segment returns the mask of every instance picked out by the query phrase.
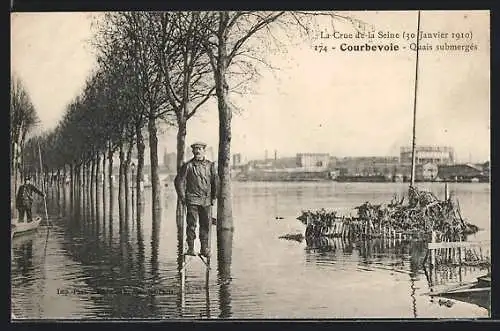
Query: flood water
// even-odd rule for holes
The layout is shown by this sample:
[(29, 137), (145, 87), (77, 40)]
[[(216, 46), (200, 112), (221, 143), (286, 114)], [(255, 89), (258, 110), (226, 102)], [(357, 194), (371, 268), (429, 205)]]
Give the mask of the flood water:
[[(145, 188), (145, 202), (142, 219), (138, 223), (133, 213), (129, 221), (119, 219), (118, 205), (115, 201), (111, 220), (107, 211), (95, 218), (85, 209), (82, 216), (70, 206), (69, 188), (58, 199), (53, 191), (48, 202), (52, 227), (42, 226), (37, 232), (13, 238), (11, 273), (12, 312), (20, 319), (61, 318), (83, 319), (132, 318), (196, 319), (201, 318), (417, 318), (464, 318), (489, 317), (489, 310), (474, 304), (451, 299), (446, 305), (442, 300), (428, 296), (430, 282), (473, 279), (486, 273), (476, 267), (464, 267), (457, 271), (443, 271), (430, 275), (424, 271), (421, 263), (425, 255), (425, 244), (391, 241), (350, 242), (334, 239), (311, 243), (284, 240), (277, 237), (290, 233), (304, 233), (305, 227), (295, 218), (307, 209), (354, 207), (366, 201), (377, 203), (388, 202), (395, 194), (407, 191), (407, 183), (269, 183), (233, 182), (233, 208), (235, 231), (232, 240), (231, 259), (217, 264), (217, 245), (215, 225), (212, 232), (212, 268), (209, 273), (207, 290), (204, 263), (199, 259), (192, 259), (189, 263), (183, 292), (178, 271), (177, 230), (175, 219), (175, 193), (172, 186), (162, 188), (163, 209), (159, 221), (153, 222), (151, 207), (151, 189)], [(482, 228), (474, 240), (490, 239), (490, 185), (481, 183), (449, 183), (449, 188), (459, 200), (462, 216)], [(444, 184), (420, 184), (440, 197), (444, 196)], [(43, 203), (38, 210), (43, 216)]]

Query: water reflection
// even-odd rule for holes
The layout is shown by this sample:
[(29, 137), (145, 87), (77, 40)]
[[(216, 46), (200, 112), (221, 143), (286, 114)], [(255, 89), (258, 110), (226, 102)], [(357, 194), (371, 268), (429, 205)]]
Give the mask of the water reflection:
[(353, 241), (347, 238), (338, 238), (320, 237), (315, 239), (306, 238), (306, 251), (309, 257), (309, 261), (315, 261), (319, 256), (321, 261), (327, 257), (334, 260), (340, 256), (344, 257), (353, 255), (355, 252), (360, 258), (359, 263), (362, 265), (369, 265), (375, 262), (383, 262), (388, 265), (393, 266), (401, 266), (409, 260), (410, 268), (410, 272), (416, 272), (422, 269), (423, 262), (425, 257), (426, 247), (426, 243), (422, 242), (412, 241), (377, 239), (358, 241)]
[[(131, 317), (137, 309), (133, 308), (141, 305), (141, 298), (136, 296), (136, 288), (144, 288), (144, 278), (134, 273), (140, 273), (143, 267), (136, 265), (132, 256), (132, 242), (130, 238), (129, 228), (123, 220), (119, 220), (119, 226), (118, 249), (115, 249), (112, 233), (112, 226), (109, 230), (109, 242), (101, 241), (95, 230), (101, 227), (90, 222), (83, 222), (81, 229), (69, 228), (65, 235), (70, 237), (63, 242), (63, 247), (75, 261), (82, 263), (86, 267), (80, 270), (80, 274), (72, 276), (86, 280), (81, 291), (90, 294), (82, 298), (93, 301), (98, 306), (105, 309), (97, 314), (108, 315), (114, 317)], [(139, 252), (144, 251), (140, 249), (140, 241), (138, 241)], [(139, 265), (142, 261), (138, 257)], [(113, 224), (112, 219), (109, 224)]]
[(109, 180), (108, 183), (109, 187), (108, 188), (108, 192), (109, 196), (108, 201), (109, 201), (108, 218), (111, 220), (113, 218), (114, 212), (114, 197), (113, 180)]
[[(444, 289), (475, 282), (477, 277), (485, 274), (489, 269), (476, 266), (447, 266), (443, 265), (438, 268), (425, 268), (424, 262), (427, 249), (427, 243), (420, 241), (408, 241), (375, 239), (367, 241), (352, 242), (346, 239), (321, 237), (313, 239), (306, 238), (306, 262), (321, 265), (340, 263), (343, 268), (349, 268), (350, 263), (346, 263), (345, 257), (355, 253), (359, 256), (358, 263), (363, 271), (385, 270), (409, 275), (409, 294), (413, 318), (418, 318), (417, 287), (416, 283), (420, 281), (420, 275), (424, 274), (428, 289), (431, 294)], [(464, 295), (463, 301), (475, 304), (489, 310), (490, 306), (489, 296)], [(430, 302), (434, 303), (435, 299), (430, 296)], [(452, 303), (445, 303), (451, 307)]]
[[(464, 282), (476, 273), (471, 269), (426, 271), (420, 267), (426, 246), (418, 243), (391, 241), (354, 242), (337, 238), (325, 238), (318, 241), (294, 242), (277, 239), (280, 234), (303, 231), (302, 224), (289, 217), (310, 206), (344, 204), (355, 205), (358, 201), (348, 201), (342, 190), (335, 190), (328, 186), (319, 189), (306, 185), (277, 183), (264, 188), (254, 184), (242, 184), (234, 189), (235, 199), (234, 213), (238, 228), (234, 240), (232, 232), (216, 234), (213, 226), (213, 268), (208, 272), (199, 258), (192, 258), (185, 278), (180, 277), (183, 236), (176, 226), (175, 191), (167, 191), (163, 206), (164, 215), (153, 213), (150, 202), (151, 190), (145, 189), (145, 202), (138, 210), (135, 196), (131, 201), (131, 221), (119, 217), (117, 208), (109, 201), (94, 218), (85, 218), (88, 205), (79, 189), (72, 193), (71, 186), (61, 192), (61, 219), (57, 218), (59, 211), (56, 201), (51, 201), (49, 213), (54, 216), (54, 229), (50, 231), (46, 257), (46, 271), (39, 270), (41, 261), (36, 257), (43, 255), (46, 233), (39, 231), (29, 248), (14, 238), (12, 277), (14, 312), (22, 317), (159, 318), (201, 318), (268, 317), (272, 318), (392, 317), (417, 317), (484, 316), (484, 310), (474, 311), (474, 307), (456, 305), (450, 308), (433, 303), (426, 293), (428, 285), (434, 287), (451, 281)], [(53, 294), (59, 286), (87, 293), (54, 299)], [(373, 306), (371, 299), (383, 295), (388, 288), (391, 292), (391, 302)], [(117, 188), (102, 193), (105, 197), (117, 195)], [(369, 193), (348, 196), (364, 201)], [(324, 295), (326, 290), (337, 294), (332, 296)], [(274, 220), (275, 216), (286, 216), (281, 220)], [(464, 202), (463, 209), (472, 208)]]
[[(185, 207), (178, 202), (176, 210), (177, 248), (177, 269), (178, 273), (179, 289), (176, 301), (178, 305), (178, 313), (180, 317), (188, 317), (189, 315), (186, 305), (187, 297), (186, 299), (187, 294), (194, 295), (188, 290), (196, 285), (196, 284), (187, 282), (188, 272), (189, 269), (199, 262), (204, 269), (205, 273), (203, 291), (200, 287), (196, 289), (204, 294), (204, 312), (200, 312), (199, 317), (211, 318), (211, 309), (210, 292), (211, 288), (210, 275), (212, 268), (211, 261), (211, 257), (206, 258), (201, 256), (188, 256), (184, 254), (186, 245), (185, 234)], [(213, 236), (212, 230), (214, 226), (212, 225), (209, 231), (209, 252)]]
[(228, 318), (232, 317), (231, 296), (231, 267), (232, 259), (233, 237), (233, 231), (222, 230), (217, 232), (217, 245), (218, 269), (219, 295), (219, 305), (220, 313), (219, 318)]
[(151, 248), (151, 271), (153, 283), (156, 283), (159, 278), (159, 264), (158, 260), (159, 244), (160, 236), (161, 216), (161, 212), (162, 211), (158, 210), (153, 211), (152, 225)]
[(13, 238), (12, 243), (12, 249), (13, 263), (11, 267), (12, 273), (20, 275), (27, 278), (30, 278), (30, 274), (33, 270), (33, 248), (34, 234), (28, 234)]

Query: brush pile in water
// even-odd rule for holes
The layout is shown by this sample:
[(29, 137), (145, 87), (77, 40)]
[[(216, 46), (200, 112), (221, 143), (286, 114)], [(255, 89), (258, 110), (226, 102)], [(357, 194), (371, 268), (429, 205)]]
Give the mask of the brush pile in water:
[[(404, 203), (404, 197), (400, 200), (396, 197), (388, 204), (373, 205), (367, 202), (355, 208), (357, 212), (357, 217), (341, 217), (334, 211), (327, 211), (323, 209), (316, 211), (303, 211), (298, 219), (307, 226), (306, 231), (306, 237), (327, 235), (334, 236), (394, 237), (395, 233), (417, 237), (428, 235), (431, 231), (435, 231), (443, 238), (453, 241), (464, 239), (465, 235), (474, 233), (478, 231), (478, 227), (463, 220), (458, 202), (454, 202), (451, 198), (443, 201), (438, 199), (431, 192), (421, 191), (411, 187), (408, 196), (408, 203)], [(341, 228), (340, 232), (332, 229)]]

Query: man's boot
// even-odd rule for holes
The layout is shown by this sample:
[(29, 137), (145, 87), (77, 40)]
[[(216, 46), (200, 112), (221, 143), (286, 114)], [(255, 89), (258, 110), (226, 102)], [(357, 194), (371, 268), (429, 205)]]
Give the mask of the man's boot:
[(210, 252), (208, 246), (208, 239), (202, 239), (204, 240), (200, 240), (201, 246), (201, 250), (200, 254), (205, 257), (209, 257), (210, 256)]
[(188, 248), (186, 254), (187, 255), (196, 256), (195, 252), (194, 251), (194, 240), (187, 240)]

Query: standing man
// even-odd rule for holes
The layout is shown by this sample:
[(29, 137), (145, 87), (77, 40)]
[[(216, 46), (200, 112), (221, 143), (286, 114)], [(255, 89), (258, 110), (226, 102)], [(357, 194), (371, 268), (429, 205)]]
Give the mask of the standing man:
[(33, 192), (34, 192), (43, 197), (45, 196), (43, 192), (30, 183), (30, 177), (25, 177), (24, 184), (19, 187), (16, 198), (16, 207), (19, 212), (19, 217), (18, 222), (24, 222), (24, 217), (26, 212), (27, 222), (32, 222), (32, 214)]
[(188, 248), (186, 255), (195, 255), (194, 250), (194, 241), (196, 238), (196, 227), (199, 219), (199, 236), (201, 247), (201, 255), (208, 257), (210, 253), (208, 249), (208, 235), (211, 224), (211, 208), (215, 203), (217, 194), (216, 183), (216, 175), (215, 164), (205, 158), (205, 152), (206, 144), (201, 142), (197, 142), (191, 145), (194, 157), (183, 165), (175, 179), (175, 185), (178, 196), (182, 203), (186, 205), (187, 209), (187, 227), (186, 232)]

